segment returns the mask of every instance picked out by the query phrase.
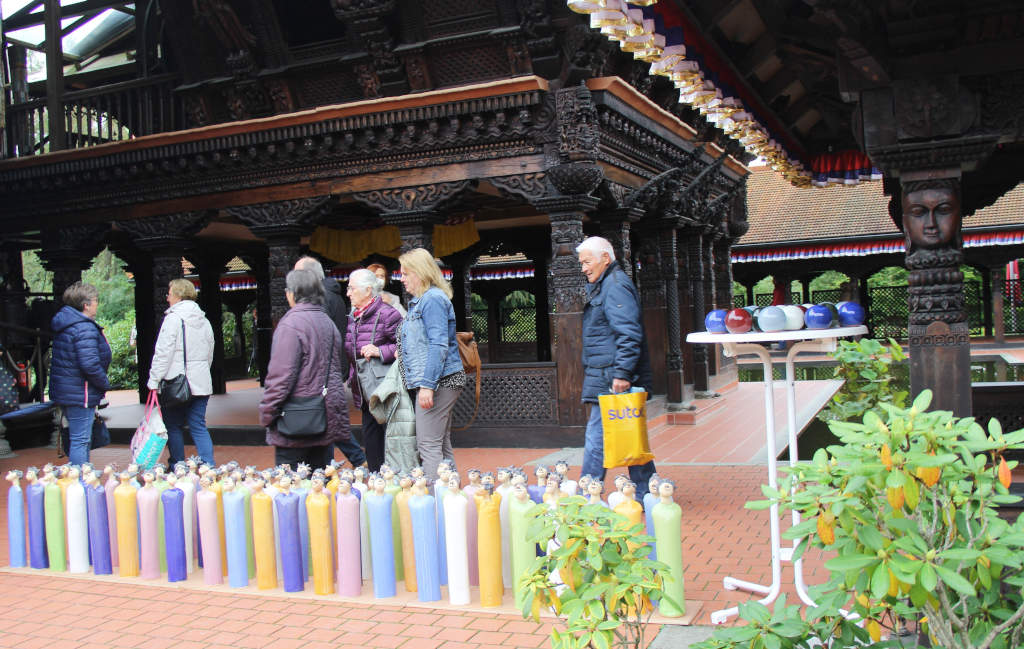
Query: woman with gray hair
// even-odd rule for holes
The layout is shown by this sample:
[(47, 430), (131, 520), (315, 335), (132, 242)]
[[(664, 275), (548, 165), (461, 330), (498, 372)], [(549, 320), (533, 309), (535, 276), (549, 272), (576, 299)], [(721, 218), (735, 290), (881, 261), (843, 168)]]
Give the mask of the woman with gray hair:
[[(333, 458), (333, 446), (336, 441), (350, 439), (348, 413), (341, 367), (342, 337), (331, 320), (322, 310), (324, 291), (322, 283), (312, 272), (305, 270), (291, 270), (286, 277), (286, 297), (291, 308), (279, 321), (273, 335), (270, 359), (262, 398), (259, 405), (260, 423), (267, 428), (266, 443), (275, 447), (275, 464), (289, 464), (294, 471), (302, 461), (313, 467), (325, 467)], [(323, 431), (307, 430), (282, 432), (280, 424), (283, 406), (291, 399), (313, 401), (319, 395), (323, 395), (326, 412), (326, 426)]]
[(82, 464), (88, 462), (96, 407), (111, 386), (106, 373), (112, 358), (111, 350), (100, 325), (95, 322), (99, 299), (98, 289), (90, 284), (75, 281), (63, 294), (64, 305), (51, 320), (51, 329), (55, 335), (52, 349), (49, 394), (51, 400), (61, 406), (68, 421), (70, 446), (68, 455), (71, 464)]
[(382, 378), (395, 359), (397, 330), (403, 320), (401, 314), (380, 298), (380, 283), (376, 275), (368, 269), (358, 269), (351, 274), (348, 281), (347, 295), (353, 307), (353, 311), (348, 323), (345, 347), (350, 363), (348, 379), (355, 404), (362, 409), (362, 439), (370, 471), (378, 471), (385, 458), (385, 430), (382, 424), (378, 423), (369, 410), (369, 397), (375, 387), (374, 377)]

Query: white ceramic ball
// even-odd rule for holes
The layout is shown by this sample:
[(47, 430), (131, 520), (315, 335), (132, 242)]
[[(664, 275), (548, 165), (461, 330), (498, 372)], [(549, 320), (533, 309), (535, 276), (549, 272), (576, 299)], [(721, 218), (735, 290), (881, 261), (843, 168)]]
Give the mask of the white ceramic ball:
[(785, 305), (781, 307), (786, 315), (786, 321), (785, 330), (798, 330), (804, 328), (804, 312), (799, 306), (793, 305)]

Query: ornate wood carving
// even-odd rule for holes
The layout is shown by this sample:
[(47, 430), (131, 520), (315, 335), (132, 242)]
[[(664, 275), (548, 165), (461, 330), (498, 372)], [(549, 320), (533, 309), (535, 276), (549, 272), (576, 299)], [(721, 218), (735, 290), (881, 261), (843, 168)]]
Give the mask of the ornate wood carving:
[(488, 178), (488, 182), (492, 184), (505, 196), (516, 196), (531, 202), (543, 197), (550, 192), (545, 181), (547, 175), (543, 172), (532, 173)]
[(428, 212), (438, 209), (445, 204), (449, 204), (458, 198), (460, 194), (468, 189), (476, 187), (477, 180), (458, 181), (428, 184), (418, 186), (376, 190), (352, 193), (352, 197), (359, 202), (387, 214), (409, 212)]
[(270, 314), (274, 327), (289, 308), (285, 293), (286, 284), (285, 282), (286, 276), (300, 256), (300, 249), (298, 237), (282, 237), (268, 241), (268, 259)]
[(433, 222), (437, 218), (431, 213), (411, 213), (409, 220), (398, 225), (401, 242), (401, 254), (416, 248), (421, 248), (433, 252), (432, 236)]
[(258, 236), (273, 236), (290, 235), (299, 236), (307, 233), (315, 223), (327, 213), (331, 200), (331, 195), (316, 197), (254, 204), (227, 208), (227, 213), (238, 218), (248, 226), (252, 232)]
[(578, 86), (560, 89), (555, 94), (555, 108), (557, 116), (559, 133), (559, 157), (564, 162), (595, 160), (599, 141), (599, 128), (597, 122), (597, 112), (593, 102), (592, 93), (582, 84)]
[[(485, 368), (482, 375), (480, 404), (476, 421), (482, 426), (525, 426), (548, 425), (557, 423), (557, 376), (555, 367), (513, 367)], [(466, 423), (474, 411), (474, 390), (464, 388), (454, 408), (453, 425), (457, 427)]]
[(93, 258), (102, 248), (102, 240), (109, 231), (109, 224), (78, 224), (55, 229), (42, 231), (42, 246), (39, 252), (40, 258), (46, 268), (54, 274), (52, 283), (54, 296), (59, 302), (65, 289), (81, 279), (81, 272), (89, 267)]
[(600, 215), (599, 220), (602, 236), (611, 242), (616, 253), (616, 260), (628, 276), (633, 280), (635, 267), (633, 260), (633, 254), (630, 236), (632, 224), (639, 220), (642, 215), (642, 211), (635, 208), (621, 208)]
[[(405, 169), (539, 153), (553, 123), (554, 109), (542, 105), (544, 92), (524, 92), (317, 122), (295, 127), (282, 127), (88, 158), (20, 167), (0, 172), (0, 219), (16, 219), (186, 198), (204, 194), (246, 190), (269, 185), (322, 180)], [(194, 104), (200, 121), (210, 120), (201, 104)]]
[(118, 221), (118, 228), (128, 233), (133, 239), (137, 247), (147, 250), (170, 246), (179, 248), (179, 257), (189, 238), (201, 230), (209, 220), (208, 212), (204, 210), (175, 213), (127, 221)]
[(661, 264), (660, 272), (665, 291), (667, 342), (666, 353), (667, 393), (669, 402), (680, 403), (683, 399), (683, 363), (681, 343), (682, 339), (679, 298), (676, 232), (671, 228), (664, 228), (659, 232), (658, 241)]
[(152, 285), (151, 289), (153, 312), (153, 331), (158, 333), (165, 313), (168, 306), (167, 297), (170, 280), (183, 277), (182, 260), (182, 252), (180, 248), (169, 247), (165, 248), (151, 249), (152, 261)]
[[(704, 247), (700, 230), (687, 229), (678, 231), (683, 238), (687, 260), (688, 283), (691, 302), (691, 319), (689, 330), (694, 331), (699, 330), (706, 311), (704, 289)], [(694, 390), (705, 393), (709, 388), (709, 363), (707, 345), (694, 345)]]
[(584, 287), (585, 279), (580, 270), (575, 249), (584, 238), (582, 221), (584, 214), (597, 206), (599, 200), (586, 195), (567, 198), (545, 198), (535, 202), (535, 206), (548, 214), (551, 225), (551, 260), (548, 268), (549, 284), (549, 305), (551, 309), (555, 340), (553, 357), (558, 367), (558, 412), (560, 425), (580, 425), (585, 421), (586, 413), (580, 402), (582, 383), (581, 344), (580, 335), (585, 294)]
[(361, 64), (362, 70), (358, 72), (365, 97), (371, 98), (383, 95), (394, 95), (407, 93), (409, 88), (403, 63), (395, 52), (395, 37), (389, 24), (396, 9), (395, 0), (331, 0), (331, 4), (337, 18), (347, 24), (353, 35), (361, 42), (369, 56), (369, 61)]
[(958, 416), (968, 416), (971, 409), (969, 347), (969, 326), (964, 308), (963, 275), (959, 268), (963, 260), (961, 228), (960, 179), (946, 178), (942, 179), (904, 182), (902, 188), (902, 222), (906, 243), (906, 266), (910, 272), (908, 294), (909, 315), (908, 336), (910, 347), (911, 389), (913, 395), (927, 387), (934, 392), (933, 406), (938, 409), (951, 410)]

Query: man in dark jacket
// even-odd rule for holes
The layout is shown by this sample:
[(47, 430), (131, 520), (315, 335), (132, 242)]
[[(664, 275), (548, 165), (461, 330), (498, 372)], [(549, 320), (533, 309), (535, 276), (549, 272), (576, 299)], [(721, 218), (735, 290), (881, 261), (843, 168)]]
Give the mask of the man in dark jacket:
[[(324, 291), (322, 310), (327, 314), (334, 323), (342, 338), (343, 344), (346, 336), (348, 320), (348, 307), (344, 299), (341, 286), (334, 278), (326, 277), (321, 263), (313, 257), (303, 256), (296, 263), (293, 269), (310, 271), (321, 281)], [(358, 443), (350, 436), (339, 440), (336, 444), (353, 466), (359, 466), (366, 463), (365, 453)], [(347, 377), (349, 373), (349, 364), (347, 355), (342, 353), (342, 376)]]
[(98, 290), (93, 285), (75, 282), (63, 294), (64, 305), (51, 320), (51, 329), (55, 335), (51, 360), (49, 396), (51, 400), (62, 406), (69, 428), (69, 461), (73, 464), (88, 463), (95, 409), (111, 386), (106, 373), (112, 358), (111, 351), (100, 326), (94, 321), (98, 305)]
[[(582, 402), (592, 404), (585, 434), (584, 454), (581, 475), (588, 475), (603, 480), (606, 472), (603, 463), (603, 425), (598, 400), (600, 394), (628, 392), (633, 386), (651, 392), (652, 373), (644, 329), (638, 292), (629, 278), (615, 261), (615, 252), (609, 241), (600, 237), (589, 237), (576, 248), (581, 268), (588, 282), (587, 299), (583, 314), (582, 333), (582, 362), (584, 373)], [(652, 460), (646, 464), (628, 467), (630, 477), (637, 486), (637, 499), (641, 502), (648, 489), (648, 481), (656, 469)]]

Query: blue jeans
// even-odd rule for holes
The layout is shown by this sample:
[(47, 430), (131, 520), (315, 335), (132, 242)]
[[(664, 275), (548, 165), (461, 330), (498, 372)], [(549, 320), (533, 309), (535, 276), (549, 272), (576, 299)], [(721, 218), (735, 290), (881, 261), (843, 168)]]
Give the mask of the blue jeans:
[(69, 462), (76, 465), (80, 465), (89, 461), (89, 453), (91, 448), (92, 434), (92, 426), (95, 415), (95, 408), (90, 408), (73, 405), (63, 405), (64, 415), (68, 421), (69, 435)]
[(198, 453), (204, 463), (214, 466), (213, 443), (205, 422), (205, 417), (209, 395), (195, 397), (187, 404), (163, 408), (162, 413), (168, 436), (169, 463), (170, 468), (177, 462), (185, 460), (183, 426), (187, 424)]
[[(606, 474), (606, 470), (603, 465), (603, 427), (599, 404), (593, 403), (591, 407), (585, 433), (583, 460), (581, 475), (588, 475), (603, 481)], [(636, 500), (642, 504), (644, 495), (648, 493), (648, 483), (655, 470), (655, 462), (651, 461), (642, 465), (628, 466), (629, 477), (636, 485)]]

